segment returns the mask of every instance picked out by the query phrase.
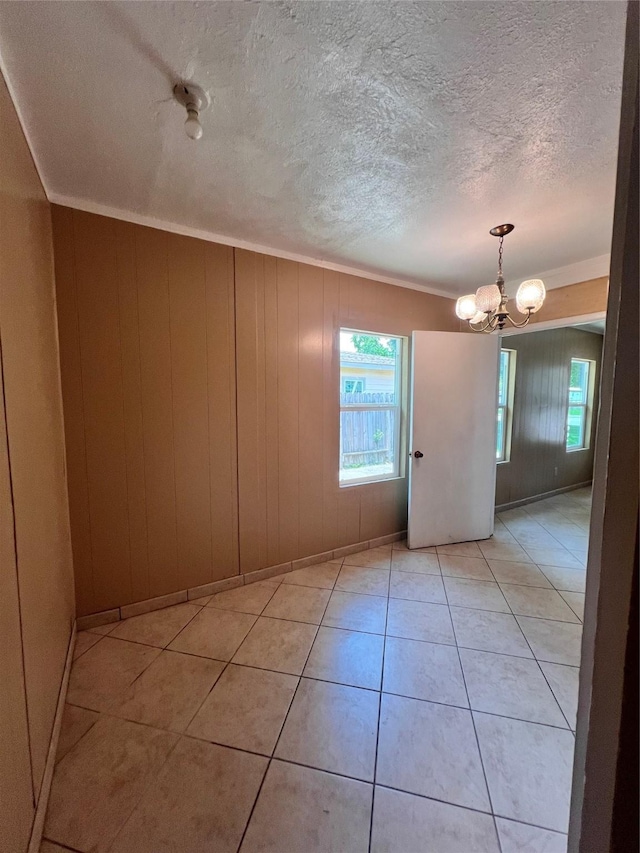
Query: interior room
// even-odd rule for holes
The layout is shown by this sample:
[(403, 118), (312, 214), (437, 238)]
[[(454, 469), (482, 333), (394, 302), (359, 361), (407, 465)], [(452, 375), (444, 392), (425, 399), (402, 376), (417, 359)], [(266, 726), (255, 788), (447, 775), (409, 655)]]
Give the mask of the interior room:
[(638, 849), (628, 804), (634, 802), (633, 729), (637, 739), (637, 538), (638, 534), (637, 4), (621, 2), (250, 2), (24, 2), (0, 3), (0, 635), (0, 850), (15, 853), (582, 853)]

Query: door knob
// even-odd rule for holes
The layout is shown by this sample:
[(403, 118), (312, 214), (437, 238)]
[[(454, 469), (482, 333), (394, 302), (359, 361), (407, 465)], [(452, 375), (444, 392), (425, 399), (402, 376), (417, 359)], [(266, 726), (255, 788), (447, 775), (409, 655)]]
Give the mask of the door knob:
[(415, 451), (414, 456), (417, 459), (423, 458), (424, 454), (423, 453), (419, 451)]

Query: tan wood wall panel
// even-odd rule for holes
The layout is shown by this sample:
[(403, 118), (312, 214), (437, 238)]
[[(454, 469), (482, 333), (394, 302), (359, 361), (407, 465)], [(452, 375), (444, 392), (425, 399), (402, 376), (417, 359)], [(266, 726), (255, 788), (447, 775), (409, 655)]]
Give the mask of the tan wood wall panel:
[(235, 289), (233, 248), (207, 243), (205, 247), (208, 372), (209, 450), (209, 484), (211, 500), (212, 569), (211, 580), (218, 580), (239, 572), (238, 542), (236, 403), (235, 323)]
[[(572, 328), (559, 328), (506, 337), (502, 341), (503, 348), (517, 350), (511, 452), (510, 461), (497, 465), (496, 504), (501, 505), (546, 493), (554, 490), (589, 481), (592, 475), (602, 344), (602, 336)], [(591, 359), (596, 362), (596, 376), (590, 448), (566, 453), (565, 428), (571, 357)]]
[(168, 236), (171, 363), (176, 491), (178, 558), (178, 574), (188, 588), (208, 581), (212, 562), (211, 511), (209, 465), (202, 465), (209, 455), (209, 432), (206, 283), (205, 243), (174, 235)]
[(339, 430), (339, 360), (336, 352), (340, 326), (409, 336), (413, 328), (457, 330), (452, 301), (298, 263), (271, 258), (244, 250), (236, 250), (238, 401), (240, 560), (242, 572), (392, 533), (406, 527), (406, 479), (340, 489), (338, 481)]
[(34, 798), (32, 784), (24, 669), (22, 654), (18, 577), (15, 555), (14, 520), (11, 490), (2, 375), (0, 370), (0, 650), (0, 781), (0, 849), (10, 851), (23, 851), (27, 849), (34, 812)]
[(340, 490), (338, 483), (339, 425), (339, 362), (337, 347), (340, 325), (407, 336), (414, 328), (456, 330), (453, 301), (248, 251), (238, 250), (80, 212), (55, 209), (55, 230), (68, 450), (74, 472), (71, 503), (78, 513), (73, 525), (80, 612), (93, 612), (402, 530), (406, 523), (406, 479)]
[(75, 476), (69, 482), (72, 513), (77, 512), (72, 532), (80, 614), (94, 612), (230, 576), (238, 572), (234, 294), (233, 249), (59, 207), (54, 213), (63, 387), (66, 409), (68, 453)]
[[(2, 538), (15, 536), (16, 565), (3, 554), (0, 570), (2, 576), (3, 618), (2, 665), (10, 668), (0, 687), (16, 700), (9, 714), (0, 713), (0, 775), (14, 786), (8, 802), (0, 795), (0, 849), (25, 849), (5, 843), (4, 834), (18, 823), (22, 834), (31, 809), (39, 797), (74, 615), (72, 560), (66, 487), (65, 454), (57, 336), (50, 206), (47, 201), (6, 86), (0, 76), (0, 305), (4, 409), (1, 442), (11, 470), (12, 531), (2, 530)], [(1, 492), (0, 520), (4, 528), (11, 518), (6, 491)], [(24, 684), (22, 700), (13, 693), (23, 674), (14, 668), (19, 654), (23, 660)], [(28, 726), (30, 770), (24, 763), (24, 724)], [(5, 745), (15, 735), (11, 763), (7, 768)], [(18, 594), (19, 622), (15, 620), (15, 590)], [(29, 804), (22, 801), (26, 790), (32, 789)], [(15, 812), (7, 816), (5, 809), (15, 807)]]
[(136, 282), (136, 241), (135, 229), (127, 223), (115, 222), (119, 316), (120, 358), (121, 362), (128, 520), (131, 597), (135, 600), (146, 598), (150, 590), (145, 470), (144, 432), (141, 390), (139, 321)]
[(596, 313), (607, 312), (608, 276), (548, 290), (543, 309), (532, 317), (531, 324), (535, 323)]

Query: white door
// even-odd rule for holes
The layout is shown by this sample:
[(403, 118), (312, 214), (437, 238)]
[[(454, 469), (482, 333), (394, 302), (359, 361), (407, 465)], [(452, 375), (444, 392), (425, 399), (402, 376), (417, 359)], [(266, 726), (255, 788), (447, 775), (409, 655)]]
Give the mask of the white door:
[(487, 538), (492, 535), (495, 504), (497, 391), (500, 337), (483, 334), (414, 331), (412, 335), (411, 421), (410, 432), (408, 548), (417, 548)]

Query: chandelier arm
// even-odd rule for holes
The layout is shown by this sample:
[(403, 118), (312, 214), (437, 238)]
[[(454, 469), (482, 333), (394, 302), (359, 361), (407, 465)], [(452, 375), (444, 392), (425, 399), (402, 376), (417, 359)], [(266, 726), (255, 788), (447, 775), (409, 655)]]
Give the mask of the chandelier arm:
[(531, 309), (527, 309), (527, 315), (523, 321), (518, 323), (513, 320), (510, 315), (508, 317), (509, 321), (513, 326), (517, 328), (521, 328), (525, 326), (529, 323), (532, 313)]
[(487, 331), (490, 327), (491, 322), (489, 319), (485, 325), (478, 326), (474, 326), (471, 321), (472, 320), (467, 321), (469, 326), (473, 331), (483, 332)]

